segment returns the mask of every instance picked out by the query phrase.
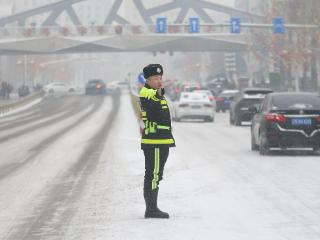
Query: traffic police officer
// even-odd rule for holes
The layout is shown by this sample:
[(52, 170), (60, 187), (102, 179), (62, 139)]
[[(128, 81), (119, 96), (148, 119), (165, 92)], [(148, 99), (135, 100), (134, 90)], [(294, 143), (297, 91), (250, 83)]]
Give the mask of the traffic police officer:
[(159, 64), (150, 64), (143, 69), (144, 76), (146, 80), (146, 83), (140, 92), (140, 100), (142, 113), (142, 119), (145, 123), (145, 127), (142, 134), (141, 147), (144, 152), (145, 158), (144, 194), (144, 197), (146, 205), (145, 218), (169, 218), (169, 214), (160, 210), (157, 205), (158, 192), (159, 188), (159, 183), (162, 179), (164, 167), (168, 157), (170, 147), (175, 147), (175, 141), (172, 135), (171, 121), (170, 112), (164, 94), (164, 90), (162, 87), (162, 83), (163, 67)]

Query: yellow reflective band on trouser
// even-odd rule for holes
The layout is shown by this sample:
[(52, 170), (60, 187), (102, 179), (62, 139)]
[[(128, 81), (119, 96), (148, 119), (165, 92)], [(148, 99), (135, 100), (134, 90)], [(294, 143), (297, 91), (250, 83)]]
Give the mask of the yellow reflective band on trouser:
[(142, 139), (141, 143), (144, 144), (174, 144), (174, 140), (172, 139)]
[(141, 112), (141, 116), (144, 117), (148, 116), (147, 115), (147, 113), (145, 112)]
[(159, 179), (160, 160), (160, 150), (159, 148), (155, 148), (154, 164), (154, 168), (153, 175), (154, 176), (152, 182), (152, 190), (155, 190), (157, 187), (157, 183)]

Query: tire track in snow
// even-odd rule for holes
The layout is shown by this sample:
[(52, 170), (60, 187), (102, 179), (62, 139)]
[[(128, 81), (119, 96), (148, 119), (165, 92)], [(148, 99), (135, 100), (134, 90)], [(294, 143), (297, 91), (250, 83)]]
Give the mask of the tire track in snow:
[(45, 198), (36, 209), (37, 209), (32, 216), (28, 219), (6, 239), (11, 240), (22, 239), (27, 240), (48, 239), (63, 239), (64, 234), (73, 216), (74, 210), (73, 205), (81, 195), (88, 178), (95, 168), (98, 162), (104, 146), (105, 142), (109, 135), (110, 130), (118, 112), (120, 103), (120, 99), (119, 96), (114, 96), (112, 109), (106, 120), (106, 121), (98, 132), (92, 139), (90, 143), (80, 158), (69, 170), (49, 191)]
[(72, 130), (80, 124), (87, 119), (102, 106), (103, 101), (102, 100), (97, 98), (96, 103), (95, 101), (94, 106), (87, 114), (80, 118), (78, 122), (74, 123), (72, 123), (68, 125), (53, 135), (52, 135), (44, 140), (32, 149), (34, 153), (30, 156), (24, 161), (20, 163), (15, 163), (7, 165), (3, 166), (5, 167), (0, 168), (0, 182), (20, 169), (27, 164), (31, 163), (36, 157), (37, 156), (47, 149), (50, 145), (61, 137), (66, 134)]
[[(5, 142), (12, 139), (19, 137), (22, 135), (38, 130), (40, 128), (47, 127), (48, 125), (52, 125), (56, 124), (61, 121), (65, 120), (67, 118), (71, 117), (81, 111), (82, 111), (85, 106), (87, 106), (86, 100), (85, 102), (76, 102), (76, 105), (74, 106), (70, 105), (70, 107), (74, 107), (70, 111), (60, 116), (54, 118), (47, 121), (42, 122), (38, 124), (24, 128), (15, 132), (2, 137), (0, 137), (0, 143)], [(44, 117), (48, 117), (46, 116), (44, 115)]]

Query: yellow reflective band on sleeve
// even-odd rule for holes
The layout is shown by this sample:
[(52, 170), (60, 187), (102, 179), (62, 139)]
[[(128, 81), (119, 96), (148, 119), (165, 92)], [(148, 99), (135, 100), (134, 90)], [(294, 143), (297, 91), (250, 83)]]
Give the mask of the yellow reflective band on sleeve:
[(145, 112), (141, 112), (141, 116), (144, 117), (148, 116), (147, 115), (147, 113)]
[(168, 107), (166, 106), (162, 106), (162, 109), (168, 109)]
[(165, 130), (170, 130), (170, 127), (168, 126), (157, 125), (159, 126), (156, 128), (160, 129)]
[(152, 122), (150, 122), (150, 133), (156, 133), (156, 123)]
[(167, 101), (165, 100), (161, 100), (161, 105), (163, 105), (167, 104)]
[(159, 145), (164, 144), (174, 144), (174, 140), (172, 139), (142, 139), (141, 143), (144, 144), (161, 144)]
[(155, 190), (157, 188), (157, 184), (159, 179), (160, 160), (160, 150), (159, 148), (155, 148), (154, 164), (154, 168), (153, 175), (154, 176), (152, 182), (152, 190)]
[(145, 135), (148, 135), (149, 133), (149, 121), (146, 121), (145, 126)]

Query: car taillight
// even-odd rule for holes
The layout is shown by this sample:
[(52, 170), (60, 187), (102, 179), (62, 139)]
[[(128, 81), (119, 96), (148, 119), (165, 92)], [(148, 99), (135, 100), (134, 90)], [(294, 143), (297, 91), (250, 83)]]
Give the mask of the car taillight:
[(211, 104), (204, 104), (204, 107), (213, 108), (213, 105)]
[(209, 96), (209, 100), (212, 101), (216, 100), (215, 99), (213, 96)]
[(275, 123), (282, 123), (286, 122), (286, 120), (285, 116), (281, 114), (269, 113), (267, 114), (266, 115), (265, 113), (264, 118), (266, 122)]
[(180, 104), (179, 107), (188, 107), (190, 105), (188, 104)]

